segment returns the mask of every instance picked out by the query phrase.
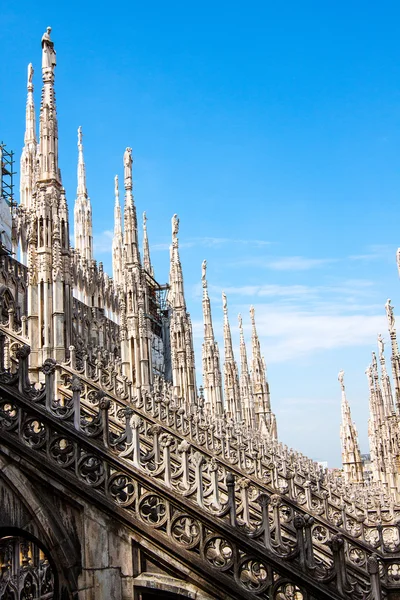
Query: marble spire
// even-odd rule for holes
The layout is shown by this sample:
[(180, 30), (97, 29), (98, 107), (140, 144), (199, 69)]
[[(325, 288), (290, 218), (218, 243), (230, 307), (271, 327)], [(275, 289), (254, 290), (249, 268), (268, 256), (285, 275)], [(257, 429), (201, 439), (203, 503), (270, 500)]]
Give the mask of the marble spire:
[(147, 219), (146, 212), (143, 212), (143, 268), (154, 278), (154, 271), (151, 263), (150, 254), (149, 244), (147, 230)]
[(167, 301), (171, 310), (170, 317), (170, 333), (171, 365), (174, 397), (181, 398), (189, 413), (194, 410), (197, 397), (196, 392), (196, 376), (192, 326), (190, 316), (186, 309), (182, 268), (180, 260), (178, 235), (179, 231), (179, 219), (175, 213), (171, 219), (172, 233), (172, 243), (170, 247), (170, 263), (169, 286)]
[(256, 424), (270, 439), (277, 439), (276, 422), (275, 417), (271, 410), (269, 385), (267, 379), (265, 364), (261, 355), (261, 351), (260, 344), (255, 322), (255, 311), (253, 305), (250, 309), (250, 313), (252, 328), (252, 362), (251, 375), (253, 395), (255, 408)]
[(77, 179), (77, 194), (74, 207), (74, 226), (75, 250), (78, 251), (82, 259), (89, 261), (93, 260), (93, 246), (92, 223), (92, 212), (90, 200), (88, 196), (86, 184), (86, 171), (83, 153), (82, 134), (82, 128), (78, 127), (78, 156)]
[(34, 88), (33, 83), (33, 77), (34, 71), (31, 62), (28, 66), (27, 87), (26, 118), (24, 140), (24, 146), (21, 154), (20, 165), (20, 204), (18, 208), (18, 215), (13, 215), (14, 223), (15, 239), (13, 242), (15, 246), (14, 251), (16, 251), (16, 246), (20, 241), (21, 253), (21, 260), (26, 266), (27, 262), (27, 242), (28, 218), (27, 211), (32, 208), (33, 202), (33, 194), (37, 172), (37, 150), (36, 119), (33, 92)]
[(202, 349), (203, 379), (203, 385), (205, 396), (205, 405), (210, 414), (215, 415), (222, 415), (223, 410), (222, 393), (222, 381), (220, 365), (220, 360), (218, 344), (215, 340), (212, 321), (211, 307), (206, 276), (206, 261), (204, 260), (202, 264), (203, 309), (204, 339)]
[(378, 336), (378, 343), (379, 359), (381, 367), (381, 379), (383, 396), (384, 416), (391, 416), (395, 412), (392, 392), (390, 380), (386, 367), (386, 363), (384, 353), (384, 342), (380, 333)]
[(54, 49), (54, 44), (50, 37), (51, 29), (49, 26), (42, 38), (42, 76), (43, 82), (40, 112), (39, 166), (39, 180), (42, 181), (54, 180), (61, 184), (61, 178), (58, 165), (58, 126), (57, 122), (54, 84), (56, 60), (56, 53)]
[(112, 266), (114, 283), (119, 287), (123, 281), (123, 240), (121, 207), (119, 197), (119, 184), (118, 175), (115, 175), (114, 182), (114, 195), (115, 199), (114, 204), (114, 234), (112, 244)]
[(234, 357), (231, 332), (228, 315), (227, 298), (223, 291), (222, 299), (224, 318), (224, 389), (227, 415), (239, 423), (242, 421), (242, 416), (238, 368), (237, 363)]
[(393, 307), (389, 298), (385, 304), (385, 308), (387, 317), (389, 334), (390, 334), (392, 353), (391, 359), (392, 367), (392, 373), (395, 389), (396, 406), (398, 414), (400, 411), (400, 357), (397, 339), (396, 327)]
[(124, 218), (124, 237), (125, 255), (126, 267), (130, 268), (135, 265), (137, 267), (140, 263), (140, 257), (138, 240), (137, 219), (136, 207), (134, 202), (132, 190), (133, 189), (132, 170), (132, 148), (127, 147), (125, 151), (123, 160), (124, 164), (124, 181), (125, 195)]
[(344, 381), (344, 372), (340, 370), (338, 378), (341, 388), (341, 392), (342, 396), (341, 403), (342, 423), (340, 429), (340, 434), (342, 446), (342, 460), (345, 479), (347, 483), (363, 483), (363, 471), (356, 427), (352, 421), (350, 407), (346, 395)]
[(247, 353), (244, 336), (242, 316), (239, 313), (238, 318), (240, 337), (240, 394), (242, 406), (242, 412), (247, 428), (254, 429), (255, 425), (255, 417), (254, 402), (248, 364)]

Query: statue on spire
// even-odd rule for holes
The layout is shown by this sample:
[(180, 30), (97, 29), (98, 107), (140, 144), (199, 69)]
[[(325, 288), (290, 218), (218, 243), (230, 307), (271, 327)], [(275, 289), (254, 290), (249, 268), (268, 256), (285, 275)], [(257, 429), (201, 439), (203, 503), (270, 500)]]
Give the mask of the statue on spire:
[(34, 71), (32, 63), (29, 63), (28, 68), (28, 76), (27, 87), (29, 91), (33, 91), (33, 79)]
[(206, 288), (207, 286), (206, 275), (207, 261), (205, 260), (203, 260), (202, 265), (202, 282), (203, 288)]
[(118, 175), (115, 175), (114, 182), (115, 199), (118, 200), (119, 198), (119, 186)]
[(123, 161), (124, 163), (124, 184), (126, 189), (131, 189), (132, 187), (132, 165), (133, 161), (132, 156), (132, 148), (128, 147), (127, 147), (124, 153)]
[(338, 375), (338, 380), (340, 384), (341, 388), (341, 389), (344, 393), (345, 388), (344, 383), (344, 372), (345, 371), (341, 370)]
[(179, 219), (177, 216), (177, 214), (174, 214), (171, 221), (172, 223), (172, 238), (173, 242), (177, 241), (177, 237), (179, 230)]
[(398, 248), (396, 254), (397, 268), (398, 266), (399, 276), (400, 274), (400, 248)]
[(380, 359), (382, 359), (384, 352), (384, 341), (381, 334), (379, 334), (377, 339), (378, 343), (378, 347), (379, 355)]
[(227, 314), (227, 298), (225, 292), (222, 292), (222, 298), (223, 310), (224, 314)]
[(82, 147), (82, 128), (80, 125), (78, 128), (78, 148), (81, 149)]
[(391, 305), (391, 301), (392, 300), (388, 299), (385, 305), (389, 328), (389, 332), (391, 333), (394, 331), (395, 325), (395, 320), (393, 311), (393, 307)]
[(47, 27), (46, 31), (43, 36), (41, 41), (42, 45), (42, 69), (46, 69), (48, 68), (53, 69), (56, 65), (56, 53), (54, 49), (54, 42), (51, 40), (50, 35), (51, 31), (51, 27)]

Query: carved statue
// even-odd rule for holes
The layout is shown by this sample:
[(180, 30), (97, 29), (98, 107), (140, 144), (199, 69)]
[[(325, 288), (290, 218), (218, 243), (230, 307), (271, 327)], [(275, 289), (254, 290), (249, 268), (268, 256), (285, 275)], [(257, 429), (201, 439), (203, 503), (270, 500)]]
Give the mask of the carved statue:
[(255, 313), (254, 306), (251, 306), (250, 309), (250, 314), (252, 323), (254, 324), (255, 320)]
[(115, 193), (115, 197), (118, 197), (119, 195), (119, 184), (118, 175), (115, 175), (114, 181), (115, 187), (114, 186)]
[(388, 321), (389, 330), (391, 333), (394, 329), (395, 325), (395, 320), (393, 312), (393, 308), (390, 303), (391, 303), (391, 299), (388, 299), (385, 305), (386, 312)]
[(51, 28), (52, 27), (48, 27), (42, 38), (42, 69), (49, 68), (53, 69), (56, 64), (56, 53), (54, 49), (54, 44), (50, 38)]
[(223, 291), (222, 293), (222, 297), (223, 309), (224, 313), (227, 312), (227, 298), (225, 293)]
[(239, 328), (242, 332), (243, 326), (242, 321), (242, 317), (240, 313), (238, 315)]
[(33, 77), (34, 71), (32, 63), (29, 63), (28, 68), (28, 88), (32, 88), (33, 82)]
[(380, 358), (382, 358), (384, 351), (384, 342), (381, 334), (379, 334), (377, 339), (378, 343), (378, 347), (379, 353)]
[(176, 239), (179, 231), (179, 219), (177, 216), (177, 214), (174, 214), (172, 218), (172, 236), (173, 240)]
[(124, 179), (125, 187), (133, 185), (132, 184), (132, 162), (133, 164), (132, 155), (132, 149), (133, 148), (127, 147), (124, 153), (123, 161), (124, 163)]
[(146, 229), (147, 218), (145, 210), (143, 213), (143, 228)]
[(206, 273), (207, 261), (205, 260), (203, 260), (202, 265), (202, 277), (203, 287), (206, 283)]
[(344, 372), (345, 371), (341, 370), (338, 375), (338, 380), (340, 384), (343, 391), (344, 391)]

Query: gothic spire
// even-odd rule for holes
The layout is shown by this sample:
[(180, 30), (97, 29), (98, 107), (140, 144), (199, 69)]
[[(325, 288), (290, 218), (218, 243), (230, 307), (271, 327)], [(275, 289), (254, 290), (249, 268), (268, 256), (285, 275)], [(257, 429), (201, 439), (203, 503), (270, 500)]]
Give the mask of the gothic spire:
[(170, 262), (169, 287), (167, 300), (171, 309), (170, 318), (170, 331), (171, 365), (174, 396), (183, 399), (188, 412), (194, 410), (196, 399), (196, 376), (192, 328), (190, 316), (186, 309), (182, 269), (180, 260), (178, 236), (179, 228), (179, 219), (175, 213), (171, 219), (172, 231), (172, 244), (170, 248)]
[(203, 310), (204, 334), (204, 340), (202, 348), (203, 370), (203, 385), (205, 393), (206, 403), (207, 410), (214, 416), (222, 414), (222, 381), (220, 365), (219, 349), (214, 337), (211, 312), (211, 308), (206, 277), (206, 261), (204, 260), (202, 264)]
[(224, 386), (227, 414), (238, 422), (242, 422), (242, 414), (240, 398), (240, 392), (238, 370), (237, 364), (234, 357), (231, 332), (228, 315), (227, 299), (225, 294), (223, 291), (222, 296), (224, 318)]
[(37, 144), (36, 131), (36, 119), (34, 102), (33, 91), (34, 91), (33, 80), (34, 68), (33, 70), (32, 62), (28, 66), (27, 94), (26, 113), (26, 124), (24, 140), (26, 145), (31, 144)]
[(124, 178), (125, 196), (124, 219), (124, 236), (125, 254), (127, 266), (132, 265), (138, 265), (140, 262), (140, 258), (138, 241), (137, 220), (136, 208), (134, 203), (132, 190), (133, 186), (132, 173), (132, 148), (127, 147), (124, 153)]
[(206, 260), (203, 260), (202, 267), (202, 276), (203, 298), (203, 311), (204, 333), (204, 340), (214, 343), (215, 341), (213, 329), (211, 310), (211, 306), (209, 297), (208, 292), (208, 286), (206, 276), (206, 272), (207, 264)]
[(114, 192), (115, 196), (114, 213), (114, 234), (112, 244), (112, 257), (113, 279), (116, 285), (121, 285), (123, 280), (123, 244), (122, 221), (121, 208), (119, 198), (119, 190), (118, 175), (116, 175), (114, 179)]
[(385, 305), (388, 323), (388, 328), (391, 340), (392, 354), (391, 358), (393, 379), (395, 388), (395, 392), (397, 412), (400, 413), (400, 358), (398, 346), (397, 341), (397, 336), (395, 324), (395, 319), (393, 309), (391, 305), (391, 301), (392, 300), (388, 299)]
[(172, 308), (184, 308), (186, 311), (186, 305), (184, 293), (182, 268), (181, 265), (179, 253), (179, 242), (178, 238), (179, 228), (179, 219), (175, 213), (171, 219), (172, 231), (172, 244), (170, 250), (170, 275), (168, 301)]
[(82, 128), (83, 127), (79, 126), (78, 131), (78, 159), (77, 182), (77, 196), (83, 196), (87, 199), (88, 193), (87, 195), (86, 180), (86, 175), (85, 164), (83, 155), (82, 132)]
[(251, 429), (253, 429), (255, 425), (254, 401), (252, 391), (248, 363), (246, 346), (244, 337), (242, 317), (240, 313), (238, 317), (240, 337), (240, 393), (242, 405), (242, 413), (247, 426)]
[(340, 433), (342, 445), (342, 460), (345, 477), (347, 483), (363, 483), (363, 472), (360, 451), (358, 441), (357, 431), (352, 421), (350, 407), (346, 395), (344, 381), (344, 372), (340, 370), (338, 378), (341, 387), (342, 397), (341, 405), (342, 421), (340, 429)]
[(56, 53), (54, 49), (54, 44), (50, 37), (51, 29), (49, 26), (42, 38), (42, 75), (43, 83), (40, 112), (40, 125), (39, 158), (40, 163), (39, 172), (39, 180), (42, 181), (54, 180), (61, 184), (61, 180), (58, 165), (58, 129), (54, 85), (54, 71), (56, 64)]
[(83, 153), (82, 134), (82, 128), (78, 127), (78, 157), (77, 180), (77, 195), (74, 208), (74, 226), (75, 248), (83, 259), (91, 261), (93, 258), (92, 214), (91, 205), (88, 195), (86, 184), (86, 173)]
[(154, 276), (154, 272), (153, 268), (151, 264), (150, 255), (149, 244), (147, 232), (147, 219), (146, 212), (143, 212), (143, 266), (146, 271), (153, 277)]
[[(31, 62), (28, 66), (27, 91), (26, 114), (26, 119), (24, 141), (24, 147), (22, 151), (20, 165), (20, 205), (28, 209), (32, 207), (32, 194), (35, 182), (36, 174), (37, 148), (36, 125), (36, 119), (33, 92), (33, 77), (34, 71)], [(24, 256), (26, 250), (26, 232), (23, 227), (20, 227), (21, 248)]]
[(266, 429), (266, 433), (273, 439), (277, 438), (275, 418), (271, 411), (269, 384), (268, 385), (265, 364), (262, 358), (260, 344), (256, 328), (254, 307), (250, 307), (250, 312), (252, 327), (252, 367), (251, 371), (253, 392), (257, 424), (261, 430)]
[(395, 412), (391, 385), (389, 376), (386, 369), (386, 363), (384, 353), (384, 342), (380, 333), (378, 336), (378, 343), (379, 357), (381, 368), (381, 377), (383, 397), (384, 411), (385, 416), (391, 416)]

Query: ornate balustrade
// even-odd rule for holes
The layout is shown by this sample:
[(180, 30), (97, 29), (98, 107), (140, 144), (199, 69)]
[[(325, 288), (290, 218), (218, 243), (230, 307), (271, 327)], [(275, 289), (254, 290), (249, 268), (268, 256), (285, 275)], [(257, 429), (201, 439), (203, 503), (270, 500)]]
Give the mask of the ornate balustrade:
[(174, 469), (172, 458), (174, 440), (167, 434), (148, 456), (143, 453), (140, 443), (142, 420), (128, 405), (124, 407), (125, 430), (118, 435), (109, 421), (110, 399), (98, 396), (98, 414), (88, 413), (80, 400), (81, 382), (75, 377), (71, 383), (72, 396), (69, 401), (60, 400), (55, 392), (56, 364), (49, 358), (43, 366), (45, 385), (38, 388), (29, 383), (27, 375), (29, 348), (22, 345), (17, 352), (19, 366), (16, 372), (3, 371), (0, 377), (0, 427), (3, 445), (18, 451), (19, 456), (40, 465), (41, 469), (61, 479), (65, 484), (100, 503), (117, 517), (145, 529), (155, 539), (179, 552), (195, 568), (214, 571), (231, 592), (244, 597), (275, 598), (371, 598), (371, 585), (380, 590), (379, 575), (374, 572), (374, 557), (368, 560), (370, 575), (367, 580), (346, 566), (343, 538), (336, 536), (330, 540), (331, 560), (323, 559), (314, 549), (311, 530), (314, 520), (296, 513), (293, 520), (295, 540), (285, 540), (280, 527), (280, 518), (276, 518), (278, 505), (268, 494), (260, 494), (255, 500), (260, 508), (256, 514), (244, 500), (238, 505), (235, 489), (235, 477), (231, 472), (226, 475), (224, 495), (219, 493), (218, 472), (211, 463), (209, 470), (209, 487), (205, 483), (203, 473), (206, 468), (204, 456), (183, 442), (176, 449), (182, 457), (179, 470)]
[[(368, 569), (379, 560), (383, 585), (388, 587), (397, 586), (399, 567), (399, 528), (393, 524), (370, 524), (370, 510), (340, 494), (341, 488), (335, 481), (324, 481), (311, 472), (311, 466), (300, 460), (300, 466), (292, 459), (294, 455), (280, 445), (268, 446), (247, 438), (224, 421), (212, 425), (202, 411), (188, 417), (180, 400), (169, 397), (170, 389), (165, 385), (160, 391), (160, 381), (154, 394), (143, 394), (134, 398), (129, 382), (115, 372), (110, 374), (104, 367), (86, 365), (84, 373), (79, 373), (70, 365), (56, 365), (49, 359), (43, 368), (46, 385), (38, 390), (29, 383), (27, 351), (23, 338), (3, 327), (0, 342), (3, 378), (16, 385), (21, 393), (30, 395), (34, 404), (43, 403), (51, 413), (64, 421), (73, 421), (76, 430), (86, 437), (100, 441), (107, 450), (173, 491), (175, 497), (192, 502), (218, 519), (224, 517), (230, 502), (234, 507), (234, 524), (251, 537), (260, 525), (264, 509), (259, 504), (259, 497), (268, 498), (269, 539), (263, 543), (287, 559), (296, 553), (303, 542), (313, 556), (312, 561), (330, 573), (336, 568), (333, 546), (338, 543), (346, 572), (353, 585), (352, 597), (357, 597), (357, 586), (365, 591), (369, 584)], [(300, 522), (305, 529), (300, 537), (297, 529)], [(227, 484), (230, 475), (235, 478), (235, 486)], [(392, 519), (396, 510), (392, 507)]]

